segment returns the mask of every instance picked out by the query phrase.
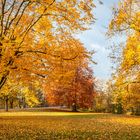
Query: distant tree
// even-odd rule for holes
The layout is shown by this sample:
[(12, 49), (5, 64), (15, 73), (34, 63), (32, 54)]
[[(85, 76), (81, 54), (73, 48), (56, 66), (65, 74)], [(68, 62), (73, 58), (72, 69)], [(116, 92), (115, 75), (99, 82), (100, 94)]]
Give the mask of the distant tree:
[[(95, 91), (94, 88), (94, 79), (92, 70), (87, 66), (85, 67), (78, 67), (75, 69), (73, 69), (74, 74), (69, 77), (70, 78), (66, 77), (70, 80), (68, 84), (65, 80), (64, 82), (65, 78), (64, 76), (62, 81), (56, 84), (56, 86), (51, 87), (46, 91), (47, 93), (47, 99), (50, 104), (55, 105), (65, 105), (73, 109), (71, 110), (73, 111), (77, 111), (77, 108), (86, 108), (84, 109), (92, 108), (93, 106), (93, 100)], [(65, 69), (70, 70), (71, 68), (70, 66), (70, 69), (65, 68)]]
[(0, 96), (1, 100), (3, 100), (5, 103), (5, 110), (8, 111), (9, 107), (12, 108), (14, 107), (14, 103), (16, 102), (16, 107), (18, 104), (20, 108), (23, 107), (23, 108), (27, 106), (33, 107), (34, 106), (39, 104), (40, 103), (36, 95), (36, 93), (34, 89), (27, 86), (23, 85), (23, 83), (17, 83), (17, 81), (13, 81), (8, 79), (5, 84), (5, 86), (1, 88), (0, 92)]
[(107, 82), (103, 80), (96, 79), (95, 82), (95, 90), (96, 94), (94, 95), (93, 106), (93, 111), (98, 112), (111, 112), (112, 108), (112, 101), (111, 97), (112, 98), (110, 93), (107, 87)]
[(7, 85), (3, 87), (0, 91), (0, 95), (1, 101), (2, 99), (5, 103), (5, 110), (8, 111), (9, 107), (9, 103), (10, 105), (10, 107), (13, 108), (13, 103), (15, 99), (16, 101), (18, 93), (18, 88), (16, 84), (13, 84), (12, 86), (11, 81), (7, 81), (6, 84)]
[[(114, 35), (123, 33), (126, 37), (126, 42), (124, 46), (122, 47), (122, 51), (120, 55), (121, 56), (119, 60), (120, 62), (117, 68), (116, 67), (116, 72), (113, 77), (114, 95), (113, 94), (116, 104), (117, 104), (119, 108), (123, 108), (124, 111), (131, 110), (132, 110), (133, 113), (135, 109), (135, 114), (140, 114), (140, 98), (139, 94), (140, 82), (140, 52), (140, 23), (139, 16), (140, 18), (139, 3), (140, 5), (139, 0), (122, 0), (117, 7), (113, 9), (113, 16), (114, 16), (109, 26), (109, 35)], [(114, 57), (118, 58), (118, 55)]]

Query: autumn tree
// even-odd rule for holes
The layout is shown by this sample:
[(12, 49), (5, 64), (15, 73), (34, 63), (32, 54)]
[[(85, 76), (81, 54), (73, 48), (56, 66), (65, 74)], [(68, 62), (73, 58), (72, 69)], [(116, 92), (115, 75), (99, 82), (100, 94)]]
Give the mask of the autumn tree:
[(73, 83), (72, 84), (73, 88), (72, 86), (71, 98), (72, 98), (70, 103), (72, 103), (72, 109), (73, 111), (77, 111), (77, 108), (90, 109), (88, 108), (92, 109), (93, 105), (93, 99), (95, 94), (94, 83), (93, 71), (88, 67), (84, 67), (82, 68), (78, 68), (76, 71), (76, 72)]
[(11, 81), (7, 80), (7, 82), (6, 82), (4, 87), (1, 88), (0, 93), (0, 98), (3, 102), (4, 101), (5, 106), (5, 110), (8, 111), (9, 107), (9, 103), (10, 105), (10, 107), (13, 108), (13, 103), (16, 98), (17, 100), (18, 88), (16, 84), (11, 84)]
[(117, 74), (115, 74), (114, 79), (114, 85), (116, 88), (115, 93), (115, 98), (118, 99), (125, 110), (132, 109), (132, 113), (134, 109), (136, 113), (139, 114), (140, 108), (140, 98), (139, 93), (140, 85), (140, 81), (139, 77), (140, 73), (140, 21), (139, 16), (140, 18), (140, 13), (139, 9), (140, 3), (138, 0), (125, 0), (120, 2), (118, 7), (113, 9), (114, 13), (114, 16), (110, 24), (109, 29), (109, 35), (114, 35), (118, 33), (122, 33), (125, 34), (127, 39), (124, 47), (123, 47), (119, 66), (117, 69)]
[(89, 62), (92, 61), (92, 53), (87, 51), (81, 43), (77, 40), (75, 40), (71, 38), (71, 39), (66, 41), (70, 44), (73, 42), (73, 44), (69, 50), (69, 46), (64, 46), (60, 48), (62, 49), (58, 49), (58, 53), (61, 55), (66, 54), (70, 57), (75, 55), (75, 54), (79, 53), (79, 55), (72, 61), (68, 61), (60, 59), (56, 59), (56, 57), (53, 62), (51, 58), (49, 63), (52, 63), (50, 73), (48, 77), (49, 81), (49, 84), (47, 84), (46, 91), (47, 99), (50, 104), (57, 105), (65, 105), (69, 107), (73, 107), (73, 111), (77, 111), (77, 107), (82, 108), (88, 108), (92, 107), (93, 96), (94, 92), (94, 79), (92, 70), (89, 67)]
[(112, 99), (111, 99), (112, 97), (109, 90), (108, 89), (108, 84), (105, 80), (101, 79), (103, 80), (100, 80), (96, 78), (95, 81), (95, 92), (93, 102), (93, 111), (96, 112), (109, 112), (109, 114), (112, 110)]
[[(9, 76), (12, 75), (19, 80), (34, 81), (34, 79), (39, 78), (47, 78), (49, 66), (48, 63), (48, 59), (60, 58), (63, 60), (72, 60), (76, 58), (79, 54), (74, 54), (74, 56), (68, 57), (65, 54), (61, 56), (55, 51), (62, 45), (69, 44), (62, 38), (67, 38), (73, 34), (87, 29), (89, 24), (94, 20), (92, 10), (95, 7), (92, 0), (82, 1), (83, 0), (78, 1), (72, 0), (68, 2), (67, 0), (62, 0), (58, 1), (52, 0), (9, 0), (11, 1), (6, 0), (2, 0), (0, 3), (0, 64), (0, 88), (2, 88)], [(39, 82), (46, 81), (42, 79)]]
[(39, 99), (37, 95), (36, 89), (37, 90), (38, 88), (37, 83), (36, 85), (34, 81), (34, 86), (29, 85), (19, 82), (13, 80), (9, 78), (6, 82), (5, 84), (6, 85), (2, 87), (0, 91), (0, 98), (3, 102), (4, 100), (5, 105), (5, 109), (7, 112), (9, 108), (20, 107), (20, 108), (23, 107), (23, 108), (27, 106), (30, 107), (36, 106), (36, 105), (40, 104)]
[(50, 104), (55, 105), (64, 105), (70, 108), (72, 108), (72, 111), (76, 112), (78, 108), (85, 109), (92, 108), (93, 106), (93, 100), (95, 92), (94, 89), (94, 83), (91, 70), (87, 69), (85, 69), (79, 68), (76, 72), (76, 74), (73, 78), (72, 82), (67, 86), (66, 87), (63, 85), (62, 84), (57, 86), (50, 90), (49, 91), (47, 94), (47, 99)]
[(30, 87), (22, 87), (21, 90), (18, 95), (18, 100), (20, 101), (19, 104), (20, 109), (21, 107), (25, 108), (26, 106), (31, 107), (33, 107), (39, 104), (40, 104), (39, 99), (38, 99), (34, 89)]

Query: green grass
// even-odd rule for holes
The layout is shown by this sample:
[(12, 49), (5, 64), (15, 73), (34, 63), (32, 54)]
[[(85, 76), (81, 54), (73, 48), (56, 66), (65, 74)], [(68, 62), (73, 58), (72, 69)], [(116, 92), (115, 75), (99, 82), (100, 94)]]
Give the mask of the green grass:
[(91, 113), (83, 113), (61, 112), (27, 112), (23, 111), (25, 112), (0, 112), (0, 140), (57, 140), (61, 139), (72, 140), (140, 140), (140, 117), (129, 116), (121, 115), (103, 114)]

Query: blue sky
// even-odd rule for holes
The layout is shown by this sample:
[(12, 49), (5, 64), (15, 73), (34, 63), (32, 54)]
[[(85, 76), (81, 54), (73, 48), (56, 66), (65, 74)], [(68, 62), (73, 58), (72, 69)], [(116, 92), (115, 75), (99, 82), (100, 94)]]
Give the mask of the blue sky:
[(105, 81), (108, 80), (111, 74), (111, 63), (109, 57), (108, 59), (109, 51), (107, 48), (111, 45), (110, 40), (108, 41), (106, 36), (105, 35), (106, 31), (107, 33), (107, 28), (112, 16), (111, 8), (112, 8), (114, 4), (115, 4), (120, 0), (102, 0), (104, 4), (102, 5), (98, 4), (100, 3), (96, 1), (96, 7), (93, 12), (96, 19), (97, 19), (94, 25), (92, 25), (92, 29), (85, 32), (84, 32), (78, 36), (88, 50), (95, 50), (96, 52), (97, 53), (93, 56), (93, 60), (98, 63), (97, 65), (93, 65), (94, 74), (98, 79), (105, 80)]

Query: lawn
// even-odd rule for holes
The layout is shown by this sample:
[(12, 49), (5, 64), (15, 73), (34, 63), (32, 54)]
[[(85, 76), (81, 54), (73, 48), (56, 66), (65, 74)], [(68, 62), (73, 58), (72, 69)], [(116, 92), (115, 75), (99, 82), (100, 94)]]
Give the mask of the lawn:
[(61, 139), (68, 140), (140, 140), (140, 117), (129, 116), (121, 115), (103, 114), (91, 113), (83, 113), (61, 112), (27, 112), (23, 111), (25, 112), (0, 112), (0, 140), (57, 140)]

